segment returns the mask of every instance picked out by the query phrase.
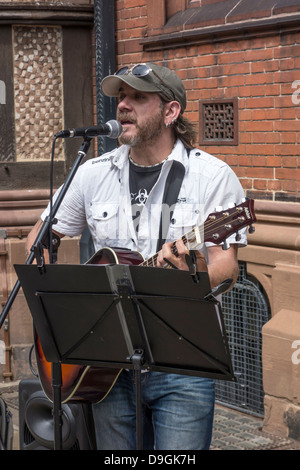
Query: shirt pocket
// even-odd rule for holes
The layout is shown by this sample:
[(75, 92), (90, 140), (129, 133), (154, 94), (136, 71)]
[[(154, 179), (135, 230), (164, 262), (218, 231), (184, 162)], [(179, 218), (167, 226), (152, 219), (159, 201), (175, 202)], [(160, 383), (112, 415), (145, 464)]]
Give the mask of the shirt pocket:
[[(188, 203), (186, 204), (178, 204), (175, 208), (170, 223), (170, 231), (169, 229), (170, 240), (174, 241), (177, 240), (185, 235), (190, 235), (192, 240), (195, 237), (194, 228), (199, 226), (199, 230), (197, 230), (197, 238), (200, 243), (204, 242), (203, 241), (203, 208), (200, 204)], [(188, 242), (189, 237), (187, 237)]]
[(118, 236), (119, 229), (118, 224), (119, 203), (93, 202), (91, 206), (91, 211), (93, 222), (98, 239), (104, 239), (117, 240)]

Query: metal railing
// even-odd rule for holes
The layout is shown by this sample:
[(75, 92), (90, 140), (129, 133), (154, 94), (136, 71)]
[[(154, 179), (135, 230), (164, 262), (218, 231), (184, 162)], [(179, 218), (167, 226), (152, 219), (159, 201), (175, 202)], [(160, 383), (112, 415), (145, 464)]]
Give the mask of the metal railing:
[(259, 416), (263, 416), (264, 412), (264, 399), (262, 369), (262, 326), (270, 319), (270, 310), (268, 302), (258, 283), (254, 282), (247, 277), (245, 263), (240, 263), (240, 270), (239, 277), (233, 289), (222, 296), (222, 308), (229, 346), (233, 368), (237, 381), (233, 382), (217, 381), (216, 386), (216, 399), (217, 403)]

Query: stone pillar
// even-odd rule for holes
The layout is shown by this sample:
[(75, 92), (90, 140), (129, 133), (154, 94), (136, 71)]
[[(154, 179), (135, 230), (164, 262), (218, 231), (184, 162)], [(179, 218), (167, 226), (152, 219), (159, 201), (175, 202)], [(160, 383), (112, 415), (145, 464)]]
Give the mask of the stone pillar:
[(239, 251), (240, 260), (247, 262), (247, 271), (259, 281), (262, 286), (269, 301), (271, 309), (271, 319), (262, 327), (262, 352), (264, 400), (265, 407), (264, 430), (283, 436), (289, 436), (300, 441), (300, 287), (300, 229), (300, 205), (296, 203), (290, 203), (266, 201), (255, 201), (255, 209), (257, 220), (255, 233), (249, 236), (249, 246)]
[(263, 347), (262, 351), (263, 367), (263, 380), (265, 396), (265, 408), (264, 429), (285, 436), (300, 440), (300, 289), (300, 266), (294, 267), (283, 265), (279, 265), (275, 268), (273, 278), (274, 284), (274, 306), (278, 311), (263, 328)]

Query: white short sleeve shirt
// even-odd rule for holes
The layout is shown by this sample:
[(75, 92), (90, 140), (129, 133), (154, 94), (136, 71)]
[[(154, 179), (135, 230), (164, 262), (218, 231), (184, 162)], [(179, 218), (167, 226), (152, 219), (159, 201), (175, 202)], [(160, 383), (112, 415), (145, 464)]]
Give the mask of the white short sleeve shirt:
[[(169, 226), (167, 241), (174, 241), (188, 233), (196, 226), (202, 227), (205, 220), (220, 207), (224, 210), (241, 202), (245, 195), (239, 180), (231, 168), (221, 160), (199, 149), (194, 149), (188, 154), (182, 143), (178, 139), (167, 161), (163, 164), (161, 172), (147, 199), (140, 218), (138, 236), (133, 225), (129, 183), (129, 173), (128, 146), (123, 146), (97, 158), (90, 159), (79, 168), (55, 216), (58, 221), (53, 228), (60, 233), (70, 236), (80, 235), (87, 224), (96, 250), (105, 247), (120, 247), (140, 252), (146, 259), (155, 254), (158, 236), (163, 193), (167, 176), (174, 158), (185, 166), (185, 174), (171, 221), (165, 221)], [(234, 234), (229, 237), (228, 241), (244, 247), (247, 243), (247, 228), (240, 230), (240, 240), (237, 241)], [(204, 252), (211, 242), (201, 243), (198, 248)], [(48, 207), (41, 216), (43, 220), (48, 212)]]

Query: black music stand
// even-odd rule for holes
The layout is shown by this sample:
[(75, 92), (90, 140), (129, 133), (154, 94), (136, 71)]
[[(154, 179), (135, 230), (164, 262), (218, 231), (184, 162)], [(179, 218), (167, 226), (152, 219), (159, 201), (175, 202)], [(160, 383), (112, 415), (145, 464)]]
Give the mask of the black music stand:
[(235, 381), (220, 305), (210, 293), (210, 286), (207, 272), (198, 273), (198, 283), (189, 272), (156, 268), (148, 268), (136, 266), (112, 265), (87, 265), (46, 265), (43, 272), (33, 265), (16, 265), (15, 269), (20, 280), (46, 360), (52, 363), (53, 377), (55, 449), (61, 448), (61, 439), (59, 426), (61, 378), (58, 373), (62, 363), (104, 367), (134, 369), (136, 374), (137, 450), (142, 449), (141, 373), (143, 369), (188, 375), (200, 376)]

